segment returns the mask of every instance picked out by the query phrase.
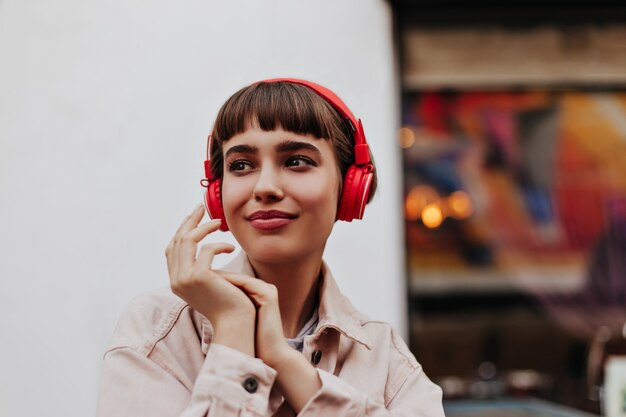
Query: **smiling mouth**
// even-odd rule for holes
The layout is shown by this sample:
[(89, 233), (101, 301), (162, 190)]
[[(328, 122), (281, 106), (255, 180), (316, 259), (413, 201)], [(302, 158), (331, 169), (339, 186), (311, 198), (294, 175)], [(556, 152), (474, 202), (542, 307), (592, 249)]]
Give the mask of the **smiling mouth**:
[(285, 226), (297, 218), (297, 215), (276, 210), (271, 210), (267, 211), (257, 211), (248, 216), (247, 219), (254, 228), (261, 230), (273, 230), (281, 228)]

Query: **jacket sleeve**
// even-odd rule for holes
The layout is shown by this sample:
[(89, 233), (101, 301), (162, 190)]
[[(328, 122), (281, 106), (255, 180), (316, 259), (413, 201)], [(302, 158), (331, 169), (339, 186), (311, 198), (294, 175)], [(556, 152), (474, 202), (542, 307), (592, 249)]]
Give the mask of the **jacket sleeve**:
[(357, 390), (347, 382), (321, 369), (317, 369), (319, 375), (322, 382), (322, 387), (308, 402), (298, 415), (300, 417), (328, 416), (345, 417), (444, 417), (441, 389), (429, 380), (420, 367), (416, 367), (407, 377), (396, 394), (387, 406), (377, 400), (373, 400), (363, 393)]
[(199, 374), (191, 391), (181, 383), (174, 373), (164, 364), (160, 364), (148, 357), (126, 347), (112, 349), (105, 354), (97, 412), (97, 417), (212, 417), (247, 416), (254, 417), (264, 415), (268, 407), (269, 394), (276, 375), (275, 371), (259, 360), (222, 345), (212, 344)]

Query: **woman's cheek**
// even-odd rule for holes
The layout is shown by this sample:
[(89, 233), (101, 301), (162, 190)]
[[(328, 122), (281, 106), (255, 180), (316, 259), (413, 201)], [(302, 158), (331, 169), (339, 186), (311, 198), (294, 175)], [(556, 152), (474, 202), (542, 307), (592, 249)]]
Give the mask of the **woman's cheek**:
[(250, 199), (252, 192), (251, 186), (245, 178), (230, 178), (222, 180), (221, 189), (221, 196), (223, 208), (228, 220), (229, 215), (242, 207)]
[(336, 214), (338, 202), (338, 191), (339, 187), (337, 179), (329, 178), (319, 178), (300, 183), (298, 187), (298, 198), (303, 210), (317, 217), (319, 221), (323, 221), (327, 216), (329, 224), (333, 224), (336, 218)]

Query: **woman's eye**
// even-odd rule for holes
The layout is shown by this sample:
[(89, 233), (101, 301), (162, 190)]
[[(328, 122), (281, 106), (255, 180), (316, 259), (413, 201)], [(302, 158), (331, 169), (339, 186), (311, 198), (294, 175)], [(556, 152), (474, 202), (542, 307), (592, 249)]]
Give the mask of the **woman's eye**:
[(286, 164), (289, 167), (297, 167), (312, 166), (316, 166), (316, 163), (311, 159), (303, 155), (296, 155), (287, 159)]
[(251, 168), (252, 167), (250, 163), (244, 160), (236, 160), (229, 163), (228, 166), (229, 171), (233, 172), (236, 171), (244, 171)]

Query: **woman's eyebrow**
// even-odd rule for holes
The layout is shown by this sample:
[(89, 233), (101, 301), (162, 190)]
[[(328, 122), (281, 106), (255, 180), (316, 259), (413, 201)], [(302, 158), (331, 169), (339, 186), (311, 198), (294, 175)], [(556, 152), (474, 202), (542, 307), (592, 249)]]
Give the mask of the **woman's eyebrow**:
[(295, 141), (291, 140), (287, 140), (278, 144), (275, 148), (279, 153), (284, 153), (302, 150), (308, 150), (318, 154), (321, 154), (320, 150), (315, 146), (309, 143), (305, 142)]
[(256, 154), (258, 153), (258, 149), (259, 148), (248, 145), (234, 145), (225, 152), (225, 158), (234, 153), (252, 154)]

